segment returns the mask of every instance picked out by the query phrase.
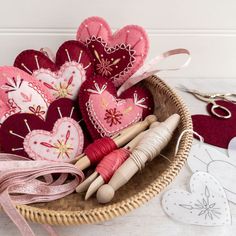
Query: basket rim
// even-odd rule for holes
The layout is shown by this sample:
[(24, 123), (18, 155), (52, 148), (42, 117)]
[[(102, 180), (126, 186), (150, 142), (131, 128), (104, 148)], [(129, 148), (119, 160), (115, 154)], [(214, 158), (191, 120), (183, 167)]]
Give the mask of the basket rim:
[[(174, 159), (163, 173), (151, 183), (141, 191), (126, 199), (118, 202), (91, 209), (71, 211), (59, 210), (50, 210), (28, 205), (17, 205), (16, 207), (23, 216), (26, 219), (37, 223), (55, 225), (70, 225), (89, 224), (96, 223), (112, 219), (112, 218), (123, 215), (137, 208), (157, 195), (168, 185), (169, 185), (178, 174), (186, 161), (193, 141), (193, 136), (191, 132), (186, 132), (181, 140), (179, 149)], [(165, 93), (171, 97), (177, 108), (179, 114), (180, 114), (184, 130), (192, 130), (192, 120), (189, 111), (182, 98), (160, 78), (154, 75), (146, 79), (151, 85), (160, 87)]]

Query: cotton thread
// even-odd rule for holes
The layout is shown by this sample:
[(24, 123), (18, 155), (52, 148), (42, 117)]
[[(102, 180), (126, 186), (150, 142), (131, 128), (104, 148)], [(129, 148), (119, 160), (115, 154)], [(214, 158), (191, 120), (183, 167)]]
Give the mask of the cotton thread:
[(99, 162), (103, 157), (107, 155), (113, 151), (118, 148), (116, 144), (113, 139), (106, 137), (103, 138), (95, 140), (93, 144), (88, 145), (84, 152), (90, 160), (91, 164), (95, 164)]
[(96, 170), (102, 177), (105, 183), (107, 183), (110, 179), (114, 173), (121, 165), (130, 155), (131, 154), (130, 151), (125, 148), (122, 148), (115, 150), (104, 157), (98, 165), (97, 164)]
[(142, 139), (139, 144), (133, 151), (131, 155), (132, 158), (140, 170), (144, 168), (146, 160), (151, 161), (157, 156), (164, 147), (169, 140), (169, 138), (171, 135), (170, 131), (164, 126), (163, 125), (163, 129), (161, 133), (160, 133), (158, 129), (156, 130), (151, 130), (145, 135), (145, 139)]
[(194, 130), (190, 129), (187, 129), (183, 131), (182, 132), (179, 137), (177, 141), (175, 151), (175, 155), (176, 155), (179, 149), (180, 143), (182, 139), (184, 134), (188, 132), (190, 132), (194, 134), (199, 138), (200, 142), (201, 145), (204, 141), (204, 138), (196, 132)]

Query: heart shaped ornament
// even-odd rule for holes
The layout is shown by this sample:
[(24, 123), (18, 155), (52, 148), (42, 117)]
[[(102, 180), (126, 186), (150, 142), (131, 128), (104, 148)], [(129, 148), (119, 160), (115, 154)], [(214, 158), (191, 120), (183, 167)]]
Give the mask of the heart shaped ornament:
[(0, 104), (1, 108), (1, 113), (0, 121), (1, 123), (8, 117), (13, 114), (18, 113), (29, 113), (34, 114), (40, 117), (40, 118), (44, 118), (46, 114), (47, 109), (49, 105), (52, 100), (52, 98), (47, 88), (39, 82), (33, 77), (29, 75), (23, 71), (17, 68), (13, 67), (3, 66), (5, 67), (0, 67), (0, 94), (1, 100)]
[(183, 223), (190, 224), (208, 226), (215, 226), (226, 225), (231, 224), (231, 215), (230, 210), (226, 196), (224, 190), (217, 180), (212, 176), (207, 173), (203, 172), (198, 172), (193, 174), (190, 180), (190, 192), (178, 189), (171, 189), (165, 193), (162, 199), (162, 206), (164, 210), (169, 216), (175, 220)]
[(25, 150), (29, 156), (33, 159), (38, 160), (61, 161), (66, 162), (71, 162), (75, 160), (78, 155), (82, 153), (83, 149), (84, 141), (84, 137), (83, 132), (81, 128), (77, 122), (70, 118), (65, 118), (60, 119), (56, 122), (52, 131), (50, 132), (43, 130), (33, 130), (25, 137), (23, 145)]
[(220, 183), (224, 189), (226, 194), (229, 201), (236, 203), (236, 188), (235, 184), (236, 174), (236, 163), (235, 156), (230, 156), (235, 152), (231, 150), (232, 146), (235, 141), (235, 139), (230, 142), (229, 147), (228, 154), (229, 152), (229, 157), (221, 152), (210, 146), (205, 144), (196, 144), (192, 146), (189, 156), (187, 160), (188, 165), (192, 171), (192, 172), (203, 171), (207, 172), (215, 177)]
[[(236, 105), (226, 101), (220, 100), (215, 102), (217, 103), (217, 104), (225, 107), (229, 110), (231, 111), (231, 115), (233, 115), (228, 119), (222, 119), (214, 116), (202, 115), (194, 115), (192, 116), (193, 126), (194, 131), (196, 132), (204, 138), (204, 142), (216, 146), (223, 148), (227, 148), (229, 143), (232, 138), (236, 136), (236, 128), (235, 124), (236, 114)], [(207, 108), (207, 109), (210, 115), (211, 113), (211, 109), (212, 105), (208, 103)], [(221, 112), (220, 110), (219, 113)], [(221, 114), (224, 115), (226, 114)]]
[[(23, 143), (24, 143), (25, 138), (31, 131), (36, 130), (40, 130), (43, 132), (50, 131), (53, 129), (54, 125), (57, 120), (62, 118), (67, 117), (74, 120), (77, 124), (81, 119), (81, 115), (78, 108), (76, 102), (67, 98), (62, 98), (55, 101), (50, 105), (46, 115), (46, 119), (45, 121), (34, 115), (25, 113), (19, 114), (15, 114), (11, 116), (5, 120), (0, 128), (0, 141), (1, 151), (8, 153), (11, 153), (32, 158), (25, 151)], [(91, 141), (88, 138), (88, 132), (82, 123), (80, 122), (81, 127), (86, 134), (86, 137), (84, 137), (84, 142), (85, 146)], [(74, 149), (78, 148), (75, 145)]]
[(141, 120), (145, 117), (153, 112), (154, 105), (152, 95), (145, 87), (135, 86), (128, 90), (118, 98), (116, 96), (116, 89), (110, 80), (109, 82), (104, 78), (100, 76), (96, 76), (88, 80), (83, 83), (79, 92), (79, 103), (83, 118), (91, 135), (94, 140), (101, 137), (110, 137), (114, 135), (125, 128)]
[(121, 85), (125, 81), (141, 67), (148, 53), (149, 45), (148, 37), (145, 31), (142, 27), (135, 25), (128, 25), (113, 34), (109, 26), (105, 20), (99, 17), (90, 17), (83, 21), (79, 27), (77, 33), (77, 40), (85, 43), (90, 50), (94, 57), (95, 69), (96, 74), (107, 78), (113, 81), (114, 85), (117, 87)]
[(56, 59), (55, 63), (52, 61), (42, 52), (34, 50), (26, 50), (22, 52), (17, 56), (13, 65), (31, 74), (47, 87), (54, 99), (62, 98), (66, 97), (67, 98), (75, 99), (77, 95), (79, 89), (81, 85), (86, 79), (92, 75), (94, 71), (93, 67), (92, 56), (87, 48), (83, 44), (79, 42), (74, 40), (70, 40), (62, 44), (59, 48), (56, 55)]

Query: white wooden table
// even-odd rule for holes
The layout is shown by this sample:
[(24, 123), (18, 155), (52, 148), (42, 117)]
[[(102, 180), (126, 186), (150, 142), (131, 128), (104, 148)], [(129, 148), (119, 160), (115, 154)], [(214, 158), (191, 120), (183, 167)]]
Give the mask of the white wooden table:
[[(230, 236), (236, 235), (236, 206), (230, 203), (230, 205), (232, 216), (232, 226), (212, 227), (206, 227), (186, 225), (171, 220), (163, 211), (160, 204), (160, 201), (162, 194), (160, 194), (142, 207), (125, 216), (116, 218), (116, 219), (103, 223), (92, 225), (87, 225), (68, 227), (55, 227), (56, 231), (62, 236), (91, 236), (95, 235), (112, 236), (110, 235), (119, 236), (127, 235), (138, 236), (149, 236), (153, 235), (164, 236), (175, 236), (180, 235), (189, 236), (187, 235), (196, 236)], [(218, 91), (222, 92), (231, 91), (234, 87), (236, 88), (236, 78), (228, 79), (229, 78), (209, 79), (204, 78), (198, 79), (182, 79), (170, 78), (164, 80), (167, 82), (173, 87), (183, 84), (188, 87), (208, 91)], [(181, 92), (179, 92), (184, 99), (192, 114), (203, 113), (207, 114), (205, 109), (206, 104), (195, 99), (192, 95)], [(19, 235), (19, 233), (15, 227), (4, 213), (0, 213), (0, 235), (13, 236)], [(188, 189), (188, 182), (192, 172), (185, 166), (180, 173), (168, 188), (181, 188)], [(37, 225), (31, 224), (37, 236), (46, 236), (45, 232)]]

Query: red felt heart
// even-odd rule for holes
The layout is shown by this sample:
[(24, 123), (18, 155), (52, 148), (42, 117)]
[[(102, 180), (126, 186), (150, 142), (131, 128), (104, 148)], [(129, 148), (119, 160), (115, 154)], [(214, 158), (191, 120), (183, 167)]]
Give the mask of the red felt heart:
[[(220, 101), (215, 102), (218, 104), (227, 108), (231, 111), (232, 116), (228, 119), (223, 119), (216, 117), (212, 115), (211, 116), (203, 115), (193, 115), (192, 117), (193, 125), (193, 129), (204, 138), (204, 142), (216, 146), (223, 148), (227, 148), (229, 143), (232, 138), (236, 136), (236, 127), (235, 123), (236, 117), (236, 105), (232, 103), (220, 100)], [(207, 107), (208, 112), (211, 114), (210, 110), (212, 106), (211, 104), (208, 104)]]
[(18, 155), (28, 157), (28, 156), (23, 147), (23, 142), (25, 137), (30, 131), (31, 130), (37, 129), (50, 130), (45, 122), (37, 116), (36, 116), (32, 114), (25, 113), (21, 113), (23, 114), (14, 114), (4, 121), (0, 129), (0, 137), (1, 151), (8, 153), (12, 153)]
[(132, 124), (137, 122), (153, 112), (153, 105), (154, 107), (153, 99), (151, 94), (146, 88), (139, 86), (135, 86), (128, 90), (117, 99), (116, 93), (116, 89), (112, 82), (100, 76), (96, 76), (88, 80), (83, 83), (79, 92), (79, 103), (83, 118), (91, 135), (95, 139), (105, 136), (112, 136), (118, 132)]
[[(53, 129), (55, 122), (59, 119), (63, 117), (70, 117), (77, 122), (81, 120), (81, 114), (79, 110), (76, 102), (71, 100), (67, 98), (62, 98), (55, 101), (50, 105), (46, 115), (46, 121), (32, 114), (28, 114), (24, 113), (20, 114), (15, 114), (11, 116), (7, 119), (3, 123), (0, 129), (0, 142), (1, 150), (8, 153), (11, 153), (28, 157), (27, 153), (22, 149), (25, 136), (32, 130), (41, 130), (50, 131)], [(88, 133), (84, 124), (80, 122), (82, 128), (85, 134), (84, 145), (86, 147), (90, 141)]]
[(85, 123), (82, 119), (82, 115), (78, 105), (77, 101), (72, 100), (67, 98), (63, 98), (56, 100), (50, 104), (46, 116), (46, 121), (49, 128), (51, 130), (58, 119), (64, 117), (70, 117), (72, 118), (79, 123), (85, 135), (84, 136), (84, 147), (88, 147), (87, 146), (92, 140), (88, 130)]
[(19, 68), (31, 74), (45, 85), (49, 90), (54, 98), (55, 99), (59, 98), (64, 97), (75, 99), (81, 84), (85, 79), (91, 76), (94, 72), (94, 68), (92, 60), (92, 56), (90, 52), (83, 44), (79, 42), (74, 40), (70, 40), (63, 43), (59, 48), (56, 55), (56, 59), (55, 63), (48, 58), (45, 54), (40, 51), (32, 50), (26, 50), (20, 53), (15, 59), (14, 66)]
[(128, 25), (113, 34), (109, 26), (105, 20), (99, 17), (91, 17), (82, 22), (82, 23), (78, 29), (77, 36), (77, 40), (85, 43), (90, 50), (94, 56), (95, 70), (96, 74), (107, 77), (113, 81), (116, 87), (120, 86), (124, 82), (141, 67), (147, 55), (149, 47), (148, 37), (145, 31), (142, 27), (134, 25)]

